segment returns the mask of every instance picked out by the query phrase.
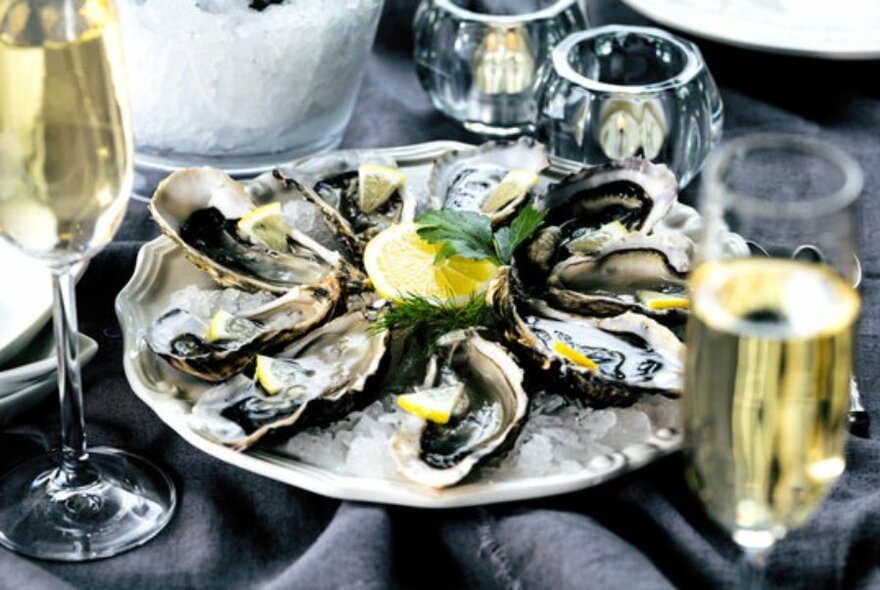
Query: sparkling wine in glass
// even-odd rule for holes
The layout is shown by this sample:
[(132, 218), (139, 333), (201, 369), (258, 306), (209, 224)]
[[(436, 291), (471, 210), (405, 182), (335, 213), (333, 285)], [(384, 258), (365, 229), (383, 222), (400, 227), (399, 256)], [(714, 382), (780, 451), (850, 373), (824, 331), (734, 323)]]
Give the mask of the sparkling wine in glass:
[(0, 543), (12, 550), (41, 558), (75, 561), (106, 557), (148, 541), (168, 523), (176, 504), (174, 485), (158, 468), (140, 457), (109, 448), (86, 448), (72, 266), (95, 254), (112, 239), (124, 215), (132, 182), (132, 143), (117, 20), (112, 0), (0, 0), (0, 237), (51, 269), (54, 296), (54, 315), (61, 416), (61, 451), (24, 462), (0, 477)]
[[(729, 530), (748, 558), (746, 570), (754, 583), (762, 581), (761, 566), (775, 543), (790, 529), (805, 524), (843, 470), (851, 369), (853, 364), (855, 326), (861, 304), (854, 286), (856, 225), (855, 204), (862, 187), (862, 171), (853, 159), (833, 146), (808, 138), (765, 133), (733, 140), (715, 153), (704, 172), (702, 209), (706, 224), (698, 265), (690, 278), (691, 316), (688, 324), (684, 403), (687, 480), (714, 519)], [(727, 228), (746, 239), (738, 248), (731, 248)]]

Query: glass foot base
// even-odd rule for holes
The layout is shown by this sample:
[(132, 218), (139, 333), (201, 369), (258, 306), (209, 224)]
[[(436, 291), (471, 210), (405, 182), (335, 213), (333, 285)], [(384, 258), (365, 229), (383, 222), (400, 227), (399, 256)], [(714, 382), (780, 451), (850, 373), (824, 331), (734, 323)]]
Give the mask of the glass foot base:
[(18, 465), (0, 479), (0, 544), (13, 551), (38, 558), (65, 561), (84, 561), (108, 557), (141, 545), (159, 533), (169, 521), (176, 507), (176, 492), (173, 482), (162, 471), (146, 460), (119, 450), (107, 448), (96, 448), (89, 451), (89, 463), (98, 476), (93, 483), (73, 488), (62, 488), (57, 485), (59, 471), (55, 460), (49, 456), (42, 456)]

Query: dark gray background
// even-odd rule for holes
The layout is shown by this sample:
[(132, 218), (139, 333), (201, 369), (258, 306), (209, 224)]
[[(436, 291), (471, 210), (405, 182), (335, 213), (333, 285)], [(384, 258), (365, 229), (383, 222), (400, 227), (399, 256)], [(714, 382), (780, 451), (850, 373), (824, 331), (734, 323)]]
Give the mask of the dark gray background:
[[(139, 246), (157, 233), (141, 204), (134, 201), (117, 240), (94, 260), (78, 289), (81, 329), (99, 341), (101, 351), (85, 372), (86, 410), (90, 443), (118, 445), (143, 454), (169, 468), (181, 491), (180, 511), (164, 532), (147, 546), (106, 561), (75, 565), (30, 561), (0, 549), (0, 588), (360, 588), (461, 587), (484, 588), (725, 587), (735, 581), (737, 549), (709, 523), (681, 481), (680, 457), (672, 456), (636, 473), (590, 490), (542, 500), (482, 508), (433, 512), (330, 500), (235, 469), (198, 452), (169, 430), (132, 394), (121, 369), (121, 339), (113, 311), (114, 296), (130, 278)], [(861, 323), (859, 375), (865, 400), (880, 433), (880, 380), (878, 307), (880, 216), (880, 94), (875, 88), (879, 62), (843, 63), (765, 55), (698, 41), (722, 91), (726, 109), (725, 133), (728, 138), (755, 131), (782, 130), (817, 135), (844, 148), (860, 160), (866, 172), (862, 242), (864, 315)], [(851, 439), (847, 451), (848, 469), (813, 520), (781, 542), (768, 564), (772, 584), (792, 588), (877, 587), (880, 583), (880, 443), (876, 434), (871, 440)], [(477, 140), (434, 111), (418, 84), (411, 63), (411, 22), (416, 0), (387, 0), (379, 37), (344, 145), (362, 147), (399, 145), (437, 139)], [(0, 471), (54, 443), (59, 419), (52, 400), (0, 434)], [(589, 2), (595, 24), (646, 22), (614, 0)], [(692, 200), (693, 188), (682, 198)], [(13, 288), (7, 276), (3, 288)]]

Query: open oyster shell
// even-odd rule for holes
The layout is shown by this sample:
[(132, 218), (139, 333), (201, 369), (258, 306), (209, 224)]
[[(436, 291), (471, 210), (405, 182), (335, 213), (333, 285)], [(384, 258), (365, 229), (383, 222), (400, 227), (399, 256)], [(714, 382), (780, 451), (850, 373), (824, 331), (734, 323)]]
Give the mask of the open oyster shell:
[(531, 138), (523, 137), (514, 142), (489, 142), (475, 148), (451, 151), (436, 160), (429, 179), (429, 193), (435, 209), (444, 208), (468, 211), (482, 212), (488, 215), (493, 224), (499, 224), (513, 216), (527, 199), (528, 194), (513, 200), (497, 211), (482, 211), (482, 206), (508, 172), (515, 169), (528, 170), (539, 173), (550, 165), (544, 146)]
[(160, 183), (150, 203), (151, 213), (163, 232), (174, 240), (186, 253), (187, 258), (221, 284), (251, 290), (261, 289), (282, 294), (293, 286), (317, 283), (344, 266), (339, 254), (323, 246), (304, 233), (294, 228), (290, 228), (286, 251), (272, 250), (241, 235), (237, 229), (237, 220), (256, 207), (250, 195), (242, 186), (220, 170), (208, 168), (190, 168), (175, 172)]
[(208, 341), (208, 322), (182, 309), (172, 309), (161, 316), (144, 336), (144, 340), (151, 349), (178, 370), (209, 382), (223, 381), (242, 371), (251, 364), (258, 353), (282, 346), (315, 327), (329, 317), (341, 296), (339, 281), (335, 275), (331, 275), (317, 285), (292, 288), (287, 294), (259, 307), (234, 315), (240, 326), (239, 334), (213, 342)]
[(487, 339), (476, 330), (465, 330), (448, 334), (440, 340), (441, 356), (434, 370), (428, 372), (425, 387), (462, 383), (465, 388), (465, 410), (446, 424), (437, 424), (409, 415), (399, 432), (392, 438), (391, 447), (400, 472), (408, 479), (428, 487), (441, 488), (455, 484), (467, 476), (476, 465), (513, 442), (528, 409), (528, 399), (522, 385), (524, 377), (523, 371), (502, 345)]
[(658, 221), (663, 218), (677, 199), (678, 188), (676, 178), (665, 165), (652, 163), (640, 158), (626, 158), (598, 165), (588, 166), (549, 186), (547, 191), (537, 200), (536, 207), (548, 210), (547, 224), (563, 226), (566, 233), (574, 233), (582, 227), (596, 227), (617, 219), (631, 231), (650, 233)]
[[(659, 393), (674, 395), (680, 394), (683, 375), (684, 346), (670, 330), (647, 316), (631, 312), (604, 318), (581, 316), (556, 310), (542, 301), (526, 298), (510, 268), (502, 270), (490, 286), (487, 298), (506, 322), (505, 335), (523, 357), (570, 392), (586, 399), (592, 406), (627, 405), (633, 402), (643, 393)], [(582, 354), (598, 365), (596, 370), (577, 364), (555, 350), (556, 341)]]
[(653, 309), (642, 300), (641, 293), (657, 293), (686, 298), (685, 280), (690, 271), (693, 246), (688, 238), (675, 233), (644, 235), (636, 233), (605, 245), (594, 256), (573, 256), (560, 262), (550, 273), (546, 297), (554, 306), (583, 315), (605, 317), (631, 311), (644, 314), (672, 326), (682, 327), (688, 313), (682, 309)]
[(620, 222), (626, 231), (648, 235), (677, 202), (677, 185), (674, 176), (666, 167), (637, 158), (629, 158), (585, 168), (548, 187), (547, 191), (536, 199), (535, 207), (547, 212), (545, 225), (525, 247), (518, 261), (533, 283), (545, 278), (553, 267), (566, 258), (584, 253), (574, 249), (575, 241), (609, 223)]
[(358, 170), (362, 164), (377, 164), (391, 168), (398, 168), (395, 160), (389, 156), (365, 150), (344, 150), (328, 154), (323, 154), (311, 157), (292, 166), (274, 171), (275, 177), (289, 183), (293, 178), (309, 189), (308, 198), (313, 199), (332, 229), (353, 253), (360, 255), (367, 242), (375, 235), (393, 224), (413, 220), (418, 200), (406, 185), (396, 192), (381, 206), (375, 211), (363, 212), (358, 203), (359, 177)]
[(364, 398), (369, 385), (381, 372), (386, 356), (388, 332), (373, 335), (369, 329), (375, 314), (356, 311), (339, 317), (301, 338), (272, 357), (289, 361), (285, 387), (275, 395), (268, 395), (256, 381), (240, 375), (205, 392), (193, 408), (194, 428), (209, 437), (237, 450), (249, 448), (266, 436), (282, 431), (286, 433), (304, 426), (329, 422), (343, 416), (356, 407), (370, 401)]

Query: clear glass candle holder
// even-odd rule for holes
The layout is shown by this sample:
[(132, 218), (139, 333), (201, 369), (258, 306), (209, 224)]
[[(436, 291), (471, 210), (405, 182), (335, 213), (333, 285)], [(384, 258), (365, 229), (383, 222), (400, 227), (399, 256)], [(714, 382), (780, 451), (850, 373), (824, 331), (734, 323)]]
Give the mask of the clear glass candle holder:
[(415, 18), (415, 63), (419, 80), (437, 109), (460, 122), (470, 131), (486, 136), (507, 136), (533, 131), (537, 112), (536, 93), (537, 72), (556, 44), (570, 32), (587, 28), (587, 17), (582, 0), (422, 0)]
[(631, 156), (639, 156), (668, 165), (684, 188), (699, 171), (708, 153), (720, 141), (723, 124), (723, 104), (716, 85), (697, 46), (690, 42), (656, 28), (611, 25), (570, 35), (556, 46), (541, 73), (536, 134), (553, 155), (590, 164)]

